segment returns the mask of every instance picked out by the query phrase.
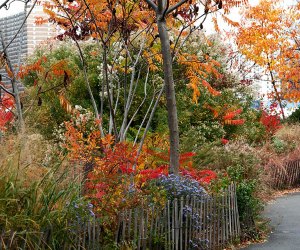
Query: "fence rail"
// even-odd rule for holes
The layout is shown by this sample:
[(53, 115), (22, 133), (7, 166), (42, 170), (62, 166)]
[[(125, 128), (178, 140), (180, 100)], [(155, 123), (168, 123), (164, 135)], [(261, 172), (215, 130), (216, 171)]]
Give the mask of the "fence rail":
[(272, 169), (271, 176), (272, 184), (271, 182), (272, 187), (279, 189), (281, 188), (292, 187), (298, 186), (300, 183), (300, 160), (294, 160), (296, 161), (292, 161), (288, 162), (282, 166), (274, 166)]
[[(123, 249), (127, 247), (130, 249), (164, 249), (168, 250), (201, 249), (223, 249), (230, 242), (238, 238), (240, 234), (240, 226), (235, 185), (233, 184), (217, 196), (202, 196), (199, 198), (187, 196), (180, 199), (169, 200), (163, 208), (151, 206), (147, 208), (137, 208), (122, 212), (119, 217), (115, 234), (114, 244)], [(109, 249), (104, 247), (106, 243), (104, 238), (103, 227), (99, 219), (94, 219), (87, 222), (76, 225), (72, 228), (73, 233), (71, 237), (72, 244), (67, 243), (60, 249)], [(2, 233), (0, 241), (4, 244), (5, 240)], [(51, 238), (51, 232), (46, 238)], [(44, 245), (40, 248), (45, 249)], [(12, 242), (7, 242), (13, 245)], [(47, 243), (43, 240), (44, 244)]]

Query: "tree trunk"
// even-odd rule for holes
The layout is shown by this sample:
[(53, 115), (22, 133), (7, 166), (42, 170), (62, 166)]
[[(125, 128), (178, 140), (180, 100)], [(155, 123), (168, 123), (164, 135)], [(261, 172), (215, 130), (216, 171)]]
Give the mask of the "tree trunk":
[(18, 127), (19, 131), (23, 132), (24, 130), (24, 122), (23, 118), (22, 107), (20, 97), (19, 90), (17, 85), (16, 76), (14, 69), (12, 65), (8, 54), (6, 49), (6, 45), (1, 29), (0, 31), (0, 36), (2, 47), (4, 51), (3, 51), (5, 55), (5, 59), (9, 69), (13, 75), (11, 79), (11, 83), (14, 95), (14, 99), (15, 101), (18, 119)]
[(118, 139), (118, 134), (115, 119), (115, 117), (113, 105), (113, 94), (110, 90), (110, 88), (108, 76), (108, 72), (107, 55), (107, 47), (104, 43), (103, 48), (103, 65), (104, 79), (106, 87), (108, 99), (110, 114), (109, 128), (109, 132), (113, 129), (116, 140)]
[(277, 89), (275, 81), (272, 80), (272, 84), (275, 92), (276, 98), (279, 104), (281, 111), (283, 120), (285, 120), (285, 116), (283, 107), (281, 99), (279, 95), (279, 93)]
[(22, 106), (21, 104), (19, 91), (17, 83), (15, 80), (15, 76), (13, 76), (13, 78), (11, 82), (12, 85), (15, 98), (15, 102), (17, 111), (19, 126), (19, 130), (22, 132), (24, 132), (24, 121), (22, 111)]
[(169, 37), (167, 29), (166, 21), (163, 15), (165, 13), (157, 13), (157, 22), (160, 40), (161, 42), (161, 46), (163, 62), (164, 79), (165, 85), (165, 89), (167, 104), (168, 118), (168, 122), (170, 137), (170, 167), (169, 172), (175, 174), (179, 174), (179, 135), (178, 122), (176, 101), (173, 75), (172, 60), (171, 52), (170, 43)]
[(278, 90), (276, 86), (275, 78), (273, 74), (273, 71), (272, 71), (270, 62), (268, 62), (268, 66), (270, 74), (272, 86), (273, 86), (275, 92), (276, 98), (279, 104), (281, 111), (283, 120), (285, 120), (285, 116), (283, 107), (281, 98), (279, 94)]

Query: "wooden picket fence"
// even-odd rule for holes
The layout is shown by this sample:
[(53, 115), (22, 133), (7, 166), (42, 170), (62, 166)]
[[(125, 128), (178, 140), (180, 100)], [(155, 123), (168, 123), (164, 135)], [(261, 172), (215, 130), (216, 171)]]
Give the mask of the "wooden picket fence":
[[(217, 196), (213, 196), (204, 195), (200, 197), (187, 196), (183, 198), (168, 201), (164, 207), (160, 207), (150, 206), (146, 208), (137, 208), (122, 212), (119, 217), (115, 234), (114, 245), (120, 247), (120, 249), (136, 249), (140, 250), (153, 249), (177, 250), (198, 249), (222, 249), (231, 242), (239, 238), (240, 234), (240, 227), (235, 184), (231, 184), (229, 187)], [(103, 225), (100, 219), (95, 218), (91, 220), (73, 225), (70, 234), (70, 241), (59, 249), (107, 249), (105, 237), (107, 236), (103, 231)], [(39, 242), (43, 243), (40, 249), (47, 249), (47, 241), (51, 236), (51, 231)], [(3, 235), (0, 235), (0, 241), (7, 245), (14, 245), (13, 242), (4, 242)]]
[[(168, 250), (191, 249), (222, 249), (231, 242), (239, 238), (240, 232), (240, 227), (235, 185), (231, 184), (222, 194), (213, 197), (205, 196), (198, 198), (188, 196), (180, 199), (175, 199), (168, 202), (162, 210), (155, 207), (143, 208), (138, 208), (121, 213), (119, 218), (118, 229), (115, 235), (115, 241), (121, 248), (127, 246), (131, 249), (164, 249)], [(80, 249), (98, 249), (99, 235), (99, 224), (95, 221), (91, 221), (77, 233), (77, 241)]]
[(300, 182), (300, 160), (294, 160), (296, 161), (291, 161), (282, 166), (275, 166), (271, 168), (271, 176), (272, 184), (271, 182), (272, 187), (278, 189), (290, 187), (294, 187), (299, 186)]

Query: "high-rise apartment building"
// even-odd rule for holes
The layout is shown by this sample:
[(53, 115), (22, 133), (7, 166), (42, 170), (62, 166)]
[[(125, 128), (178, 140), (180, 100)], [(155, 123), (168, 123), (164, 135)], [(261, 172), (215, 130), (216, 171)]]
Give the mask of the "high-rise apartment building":
[[(28, 18), (26, 23), (27, 45), (27, 55), (29, 55), (33, 52), (35, 48), (44, 42), (49, 39), (53, 39), (54, 38), (56, 34), (56, 30), (54, 25), (48, 22), (41, 25), (37, 25), (35, 22), (37, 18), (47, 18), (47, 16), (43, 11), (43, 7), (39, 5), (40, 6), (35, 6), (32, 11)], [(31, 5), (27, 5), (27, 13), (31, 7)]]
[[(25, 60), (28, 55), (32, 54), (35, 48), (48, 39), (54, 38), (56, 33), (55, 28), (52, 24), (48, 23), (38, 25), (35, 23), (37, 18), (42, 17), (47, 17), (43, 10), (42, 6), (35, 6), (30, 14), (26, 20), (27, 15), (32, 6), (31, 4), (28, 4), (26, 9), (22, 12), (8, 17), (0, 18), (0, 30), (4, 39), (4, 42), (7, 47), (7, 52), (8, 56), (12, 63), (13, 67), (17, 69), (21, 63)], [(2, 76), (2, 82), (9, 86), (9, 79), (4, 68), (0, 69), (0, 73)], [(3, 51), (3, 47), (0, 42), (0, 52)], [(22, 26), (25, 20), (25, 24)]]

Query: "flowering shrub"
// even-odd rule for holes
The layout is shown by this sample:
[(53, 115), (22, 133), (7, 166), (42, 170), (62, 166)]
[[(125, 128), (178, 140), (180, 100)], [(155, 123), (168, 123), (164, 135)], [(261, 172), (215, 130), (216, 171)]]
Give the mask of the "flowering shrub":
[(74, 225), (78, 225), (78, 223), (83, 223), (90, 219), (95, 217), (95, 215), (93, 211), (93, 204), (87, 202), (82, 200), (78, 200), (80, 201), (74, 201), (66, 207), (70, 208), (69, 209), (72, 215), (73, 215), (72, 218), (76, 219)]
[(61, 143), (65, 143), (66, 141), (66, 136), (65, 134), (68, 129), (67, 126), (72, 125), (78, 132), (83, 133), (83, 136), (86, 136), (92, 132), (97, 130), (97, 122), (95, 122), (94, 114), (90, 111), (89, 110), (84, 108), (79, 105), (75, 105), (75, 107), (73, 110), (73, 116), (72, 116), (70, 121), (60, 124), (59, 127), (54, 130), (53, 134), (57, 140)]
[[(196, 198), (199, 201), (204, 201), (204, 199), (209, 197), (205, 189), (201, 187), (198, 181), (189, 176), (179, 176), (171, 174), (167, 176), (161, 176), (157, 181), (157, 185), (162, 187), (166, 192), (167, 198), (170, 200), (184, 198), (185, 200), (188, 196)], [(202, 219), (203, 214), (195, 213), (190, 205), (185, 205), (183, 208), (183, 227), (188, 226), (184, 224), (188, 221), (190, 221), (192, 227), (196, 230), (201, 230), (203, 226)], [(189, 249), (205, 249), (209, 240), (205, 239), (192, 238), (189, 242)]]
[(201, 199), (208, 194), (207, 193), (204, 188), (199, 185), (199, 182), (189, 176), (179, 176), (171, 174), (167, 176), (164, 175), (157, 179), (157, 184), (158, 186), (162, 186), (165, 191), (166, 191), (168, 199), (180, 198), (181, 197), (187, 196), (187, 195), (196, 197), (200, 199)]
[(210, 142), (216, 141), (225, 136), (226, 133), (222, 124), (218, 121), (204, 121), (200, 124), (196, 126), (192, 126), (188, 131), (184, 132), (183, 137), (182, 135), (183, 141), (183, 146), (185, 150), (190, 151), (195, 151), (205, 143)]

